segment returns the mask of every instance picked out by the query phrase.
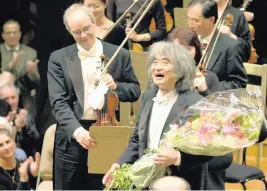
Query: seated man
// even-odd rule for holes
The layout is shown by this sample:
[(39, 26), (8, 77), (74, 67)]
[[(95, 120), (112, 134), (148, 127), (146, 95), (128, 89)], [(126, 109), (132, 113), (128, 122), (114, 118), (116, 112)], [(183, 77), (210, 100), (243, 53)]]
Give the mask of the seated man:
[(8, 118), (13, 124), (13, 131), (16, 132), (16, 142), (18, 146), (25, 150), (28, 156), (33, 156), (34, 149), (38, 149), (40, 142), (40, 137), (35, 125), (34, 119), (32, 115), (28, 114), (27, 110), (18, 107), (19, 99), (19, 92), (14, 85), (5, 85), (1, 87), (0, 88), (0, 98), (7, 101), (11, 107), (11, 112), (9, 112)]
[(31, 90), (37, 88), (39, 79), (39, 74), (37, 69), (37, 65), (39, 61), (37, 59), (37, 54), (35, 50), (25, 45), (19, 43), (21, 36), (20, 26), (19, 23), (13, 20), (9, 20), (3, 25), (2, 36), (5, 42), (2, 44), (0, 44), (1, 62), (1, 71), (9, 71), (16, 76), (16, 83), (19, 88), (21, 92), (21, 101), (24, 108), (28, 109), (32, 108), (32, 103)]

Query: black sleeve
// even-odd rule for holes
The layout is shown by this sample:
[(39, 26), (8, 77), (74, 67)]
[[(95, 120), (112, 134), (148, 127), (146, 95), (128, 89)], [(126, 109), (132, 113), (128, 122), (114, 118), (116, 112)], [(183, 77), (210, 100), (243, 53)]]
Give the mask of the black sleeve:
[(107, 8), (107, 18), (108, 18), (114, 22), (116, 22), (117, 18), (116, 17), (116, 7), (115, 0), (109, 0)]
[(228, 73), (224, 74), (228, 77), (227, 81), (220, 81), (219, 84), (220, 84), (219, 88), (221, 91), (225, 90), (241, 88), (245, 88), (248, 80), (246, 72), (243, 64), (242, 57), (243, 54), (242, 49), (240, 43), (236, 43), (236, 45), (227, 49), (226, 52), (225, 65), (226, 63), (226, 72)]
[(161, 1), (157, 1), (156, 5), (155, 6), (152, 10), (152, 14), (155, 20), (156, 24), (156, 30), (152, 32), (150, 32), (151, 39), (154, 40), (160, 40), (158, 39), (163, 38), (166, 32), (166, 23), (164, 11), (164, 8)]
[(82, 127), (82, 126), (79, 122), (75, 116), (74, 112), (72, 110), (68, 100), (69, 96), (67, 92), (67, 88), (65, 84), (63, 71), (62, 67), (57, 58), (57, 55), (54, 53), (52, 53), (49, 60), (48, 67), (47, 80), (48, 78), (48, 88), (50, 103), (52, 108), (52, 112), (56, 120), (60, 126), (66, 133), (69, 139), (69, 141), (72, 137), (74, 132), (77, 128)]
[(247, 20), (245, 18), (244, 14), (241, 14), (238, 21), (238, 25), (237, 32), (236, 36), (238, 37), (238, 41), (239, 41), (242, 47), (243, 53), (244, 54), (243, 58), (243, 62), (247, 62), (249, 60), (251, 52), (251, 36), (249, 26)]
[(139, 157), (139, 122), (141, 114), (145, 104), (144, 97), (142, 93), (140, 100), (141, 98), (141, 106), (140, 111), (137, 118), (136, 123), (136, 125), (133, 136), (132, 136), (128, 145), (128, 146), (124, 152), (121, 156), (118, 162), (121, 165), (125, 163), (133, 164)]

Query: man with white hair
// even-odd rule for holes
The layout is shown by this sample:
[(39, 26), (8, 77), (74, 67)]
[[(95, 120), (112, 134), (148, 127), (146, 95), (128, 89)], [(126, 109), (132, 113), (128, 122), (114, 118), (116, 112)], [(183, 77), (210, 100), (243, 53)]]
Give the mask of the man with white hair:
[[(76, 43), (65, 48), (56, 51), (52, 53), (48, 64), (48, 84), (49, 96), (53, 114), (57, 122), (57, 127), (55, 136), (54, 159), (54, 172), (53, 181), (55, 190), (72, 190), (93, 189), (97, 190), (101, 188), (95, 186), (97, 183), (88, 177), (88, 169), (87, 165), (88, 149), (98, 145), (90, 136), (88, 129), (95, 121), (97, 118), (96, 110), (103, 106), (104, 99), (100, 99), (97, 105), (94, 98), (104, 98), (103, 94), (98, 96), (94, 96), (100, 86), (105, 90), (110, 90), (114, 92), (118, 95), (119, 101), (126, 102), (133, 102), (139, 99), (140, 91), (140, 87), (131, 64), (129, 52), (125, 49), (121, 50), (111, 66), (108, 69), (106, 74), (100, 76), (103, 65), (101, 58), (103, 54), (110, 59), (117, 50), (117, 46), (107, 43), (96, 38), (96, 26), (95, 19), (90, 8), (80, 4), (73, 4), (65, 11), (64, 18), (64, 24), (73, 37)], [(95, 84), (99, 81), (99, 86), (94, 90)]]
[(16, 143), (17, 143), (19, 147), (23, 148), (26, 152), (28, 156), (33, 156), (33, 150), (38, 148), (40, 137), (35, 125), (34, 119), (32, 115), (27, 113), (29, 112), (28, 111), (19, 107), (19, 90), (12, 84), (5, 84), (7, 85), (2, 85), (0, 88), (0, 99), (4, 100), (9, 104), (11, 108), (11, 112), (9, 112), (8, 117), (7, 117), (13, 125), (14, 126), (13, 130), (13, 134), (16, 134)]

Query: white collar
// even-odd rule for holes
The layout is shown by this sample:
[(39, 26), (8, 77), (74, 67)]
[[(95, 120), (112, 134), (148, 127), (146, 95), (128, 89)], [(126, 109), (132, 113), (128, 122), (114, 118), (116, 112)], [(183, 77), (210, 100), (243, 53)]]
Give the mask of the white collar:
[(174, 97), (178, 95), (177, 90), (175, 89), (172, 90), (162, 96), (162, 93), (160, 89), (159, 89), (155, 98), (153, 98), (153, 101), (159, 103), (159, 104), (163, 103), (167, 104), (169, 101), (170, 100)]
[(9, 51), (12, 50), (19, 51), (20, 47), (20, 43), (18, 43), (14, 49), (13, 49), (5, 43), (4, 44), (5, 48)]

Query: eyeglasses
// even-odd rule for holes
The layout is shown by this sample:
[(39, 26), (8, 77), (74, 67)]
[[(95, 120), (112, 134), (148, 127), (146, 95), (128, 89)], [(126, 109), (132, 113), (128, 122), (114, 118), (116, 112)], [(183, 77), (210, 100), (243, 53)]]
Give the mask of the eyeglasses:
[(19, 31), (10, 31), (8, 32), (4, 32), (5, 35), (10, 36), (13, 34), (15, 36), (16, 36), (21, 32)]
[(91, 28), (92, 28), (90, 24), (89, 26), (87, 26), (82, 30), (76, 30), (72, 32), (73, 35), (80, 36), (82, 33), (83, 31), (86, 35), (87, 34), (91, 32)]
[(197, 24), (199, 24), (201, 20), (202, 19), (198, 19), (192, 18), (187, 17), (186, 20), (188, 23)]

